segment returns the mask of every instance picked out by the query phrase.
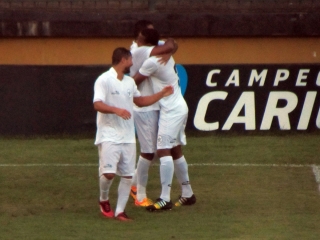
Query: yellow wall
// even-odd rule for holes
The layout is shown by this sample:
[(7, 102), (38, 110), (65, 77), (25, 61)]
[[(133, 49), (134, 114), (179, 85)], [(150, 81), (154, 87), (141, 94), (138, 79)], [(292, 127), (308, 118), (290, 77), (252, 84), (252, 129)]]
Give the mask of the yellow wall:
[[(179, 49), (175, 56), (176, 62), (182, 64), (207, 64), (256, 63), (320, 63), (320, 38), (181, 38), (177, 38)], [(132, 39), (126, 38), (57, 38), (2, 38), (0, 41), (0, 64), (35, 65), (90, 65), (111, 64), (111, 54), (114, 48), (121, 46), (126, 47), (130, 46)]]

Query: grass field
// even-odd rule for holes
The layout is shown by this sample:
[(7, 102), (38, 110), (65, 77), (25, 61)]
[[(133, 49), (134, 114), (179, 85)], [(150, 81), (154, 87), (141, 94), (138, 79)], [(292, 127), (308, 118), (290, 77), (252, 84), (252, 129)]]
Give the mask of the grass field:
[[(98, 206), (97, 150), (93, 143), (93, 139), (72, 137), (54, 138), (43, 137), (27, 138), (0, 138), (0, 239), (134, 239), (226, 239), (230, 240), (241, 239), (300, 239), (320, 240), (320, 157), (320, 134), (285, 134), (280, 135), (264, 135), (240, 136), (232, 135), (188, 136), (188, 145), (183, 149), (189, 165), (189, 172), (192, 186), (198, 201), (193, 207), (177, 207), (170, 211), (158, 213), (149, 213), (145, 209), (135, 207), (131, 198), (125, 211), (135, 220), (130, 223), (119, 222), (101, 217)], [(150, 180), (148, 184), (148, 195), (155, 200), (160, 194), (159, 167), (156, 163), (150, 170)], [(172, 190), (172, 199), (175, 200), (181, 192), (175, 178)], [(111, 203), (115, 203), (118, 183), (116, 180), (112, 185)]]

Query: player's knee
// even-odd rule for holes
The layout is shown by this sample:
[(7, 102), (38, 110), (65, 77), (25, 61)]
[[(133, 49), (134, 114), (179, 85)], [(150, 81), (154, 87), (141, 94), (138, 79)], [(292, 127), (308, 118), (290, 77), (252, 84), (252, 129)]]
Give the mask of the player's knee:
[(115, 176), (115, 174), (113, 173), (106, 173), (102, 175), (104, 175), (104, 178), (105, 176), (108, 180), (112, 180)]
[(148, 160), (151, 161), (153, 160), (155, 154), (153, 153), (141, 153), (141, 155), (143, 158)]
[(159, 158), (167, 156), (171, 156), (171, 152), (170, 149), (158, 149), (157, 152), (157, 154)]
[(183, 156), (182, 149), (180, 145), (177, 146), (171, 149), (171, 154), (174, 160), (181, 158)]

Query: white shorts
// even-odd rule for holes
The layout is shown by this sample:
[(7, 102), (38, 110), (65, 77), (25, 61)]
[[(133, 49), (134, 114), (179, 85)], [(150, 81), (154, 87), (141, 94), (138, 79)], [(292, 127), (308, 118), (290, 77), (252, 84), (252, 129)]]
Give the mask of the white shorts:
[(143, 112), (138, 112), (134, 111), (134, 120), (137, 134), (140, 146), (140, 152), (145, 153), (155, 153), (157, 148), (157, 139), (158, 127), (159, 115), (159, 111), (155, 110), (151, 111)]
[(157, 149), (170, 149), (176, 146), (181, 145), (186, 145), (186, 140), (185, 129), (187, 121), (188, 115), (189, 114), (186, 114), (178, 116), (170, 116), (170, 114), (166, 114), (160, 113), (159, 124), (158, 136), (157, 143)]
[(118, 144), (111, 142), (103, 142), (98, 145), (99, 161), (99, 176), (106, 173), (114, 173), (120, 176), (133, 176), (135, 171), (136, 149), (136, 143), (126, 143)]

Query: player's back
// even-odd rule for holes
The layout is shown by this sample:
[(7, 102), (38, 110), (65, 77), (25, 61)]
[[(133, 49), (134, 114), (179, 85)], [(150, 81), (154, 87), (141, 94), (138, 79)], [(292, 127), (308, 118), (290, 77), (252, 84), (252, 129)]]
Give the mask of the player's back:
[(174, 92), (173, 94), (162, 99), (159, 102), (161, 108), (166, 111), (170, 111), (173, 110), (178, 112), (183, 113), (187, 110), (187, 106), (185, 101), (181, 93), (181, 89), (179, 83), (179, 78), (176, 72), (175, 67), (175, 62), (172, 56), (166, 64), (162, 64), (159, 62), (157, 57), (151, 57), (146, 61), (150, 61), (149, 65), (155, 65), (152, 67), (154, 70), (151, 76), (153, 87), (155, 93), (160, 91), (166, 86), (171, 84), (174, 88)]
[(173, 58), (171, 56), (169, 60), (166, 64), (162, 64), (159, 62), (159, 58), (155, 57), (151, 57), (147, 60), (154, 62), (152, 63), (156, 65), (156, 68), (157, 70), (153, 72), (152, 77), (154, 77), (160, 80), (160, 82), (163, 87), (167, 85), (175, 85), (175, 83), (179, 81), (179, 79), (175, 69), (175, 62)]

